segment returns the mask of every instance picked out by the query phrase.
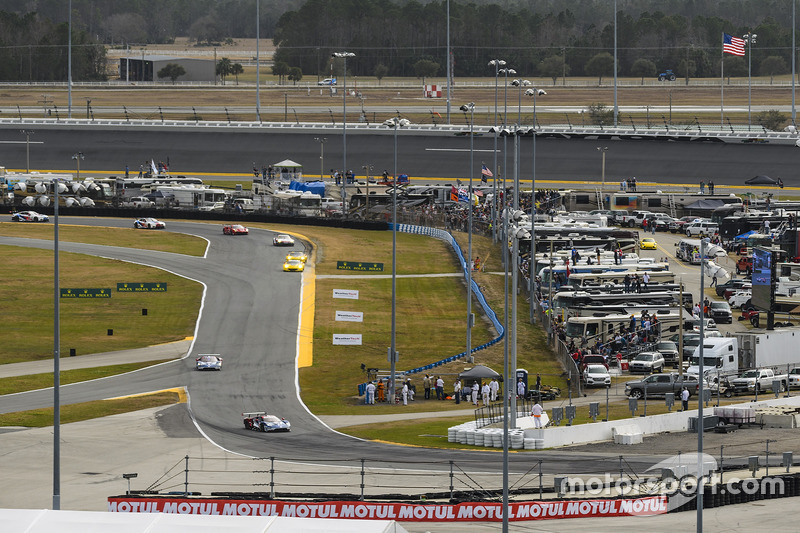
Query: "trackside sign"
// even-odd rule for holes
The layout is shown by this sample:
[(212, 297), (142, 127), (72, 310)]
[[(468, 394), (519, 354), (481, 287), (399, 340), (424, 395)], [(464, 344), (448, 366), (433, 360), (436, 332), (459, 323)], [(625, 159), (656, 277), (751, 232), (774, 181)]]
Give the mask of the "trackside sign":
[[(241, 500), (197, 499), (165, 499), (122, 496), (108, 498), (108, 511), (113, 512), (131, 512), (247, 516), (274, 516), (312, 518), (373, 519), (407, 521), (462, 521), (466, 522), (485, 521), (502, 521), (502, 503), (462, 503), (454, 505), (426, 505), (395, 503), (342, 502), (296, 502)], [(634, 499), (578, 500), (521, 502), (509, 504), (509, 520), (514, 521), (595, 517), (638, 516), (662, 514), (667, 512), (667, 496), (654, 496)]]

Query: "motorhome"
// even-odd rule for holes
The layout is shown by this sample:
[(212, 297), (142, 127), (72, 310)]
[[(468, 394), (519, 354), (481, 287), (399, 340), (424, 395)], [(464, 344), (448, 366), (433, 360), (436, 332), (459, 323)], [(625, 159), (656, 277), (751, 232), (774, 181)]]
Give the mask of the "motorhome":
[[(587, 288), (592, 287), (603, 287), (610, 284), (618, 286), (622, 288), (627, 271), (611, 271), (598, 273), (593, 272), (583, 273), (576, 273), (569, 275), (568, 284), (575, 287)], [(646, 271), (649, 276), (651, 284), (660, 286), (662, 284), (674, 284), (675, 276), (674, 272), (667, 270), (649, 270), (642, 272), (637, 272), (641, 277)]]
[[(567, 320), (565, 333), (568, 338), (579, 339), (584, 338), (590, 345), (599, 340), (604, 343), (613, 340), (614, 336), (624, 327), (628, 327), (632, 316), (628, 314), (615, 314), (599, 317), (572, 317)], [(678, 331), (683, 321), (689, 315), (683, 308), (671, 308), (663, 310), (656, 311), (661, 335)], [(637, 322), (637, 328), (640, 320), (636, 316)]]

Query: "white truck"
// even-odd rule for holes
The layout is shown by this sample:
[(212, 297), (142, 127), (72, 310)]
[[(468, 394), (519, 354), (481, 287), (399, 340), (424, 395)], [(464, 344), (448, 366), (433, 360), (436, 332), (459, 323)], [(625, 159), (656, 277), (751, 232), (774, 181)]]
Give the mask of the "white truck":
[(792, 329), (778, 329), (773, 331), (763, 330), (752, 330), (747, 332), (735, 333), (734, 336), (738, 341), (740, 349), (739, 368), (785, 367), (800, 365), (800, 354), (796, 349), (800, 342), (800, 333)]
[[(785, 391), (788, 386), (788, 374), (777, 374), (773, 369), (767, 368), (747, 370), (738, 377), (730, 382), (734, 392), (738, 394), (760, 392), (765, 390), (780, 391)], [(777, 387), (774, 383), (778, 383)]]
[[(732, 375), (738, 372), (739, 368), (738, 354), (739, 350), (739, 342), (737, 338), (733, 337), (706, 337), (702, 343), (703, 349), (703, 373), (707, 379), (718, 374), (722, 376), (727, 375)], [(698, 345), (693, 354), (690, 361), (690, 365), (687, 369), (687, 374), (697, 376), (699, 373), (700, 353), (700, 345)]]

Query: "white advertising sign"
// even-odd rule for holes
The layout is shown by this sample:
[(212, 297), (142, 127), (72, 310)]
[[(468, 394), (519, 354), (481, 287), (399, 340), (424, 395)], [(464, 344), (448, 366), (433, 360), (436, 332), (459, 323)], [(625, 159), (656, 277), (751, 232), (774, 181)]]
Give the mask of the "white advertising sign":
[(362, 334), (333, 334), (333, 345), (362, 345)]
[(359, 322), (363, 322), (363, 312), (347, 311), (340, 311), (336, 310), (335, 321)]
[(356, 300), (359, 299), (359, 290), (333, 289), (333, 298), (354, 299)]

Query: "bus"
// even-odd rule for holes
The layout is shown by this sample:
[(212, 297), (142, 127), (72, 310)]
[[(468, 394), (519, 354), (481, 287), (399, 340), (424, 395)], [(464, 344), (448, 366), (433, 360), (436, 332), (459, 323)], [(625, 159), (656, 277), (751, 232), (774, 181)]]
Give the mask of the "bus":
[[(612, 341), (617, 333), (629, 326), (632, 314), (612, 314), (598, 317), (592, 316), (571, 317), (567, 319), (565, 332), (567, 337), (573, 339), (585, 339), (589, 345), (593, 344), (598, 340), (603, 343)], [(668, 308), (655, 311), (657, 317), (661, 335), (678, 332), (684, 320), (691, 317), (683, 308)], [(637, 328), (641, 325), (637, 315), (636, 320)]]
[(571, 265), (555, 265), (551, 268), (548, 263), (540, 262), (537, 267), (542, 264), (547, 265), (539, 269), (538, 274), (541, 278), (542, 286), (549, 284), (551, 280), (551, 269), (554, 274), (559, 274), (559, 280), (553, 278), (553, 283), (558, 285), (565, 284), (573, 274), (585, 273), (598, 274), (608, 272), (619, 272), (624, 279), (625, 273), (634, 273), (643, 274), (645, 271), (650, 272), (659, 271), (668, 269), (668, 263), (648, 262), (616, 265), (612, 264), (592, 265), (585, 264)]
[[(589, 287), (604, 287), (610, 285), (616, 286), (621, 289), (624, 287), (624, 276), (630, 272), (624, 271), (609, 271), (598, 273), (592, 272), (571, 274), (568, 280), (568, 284), (576, 288)], [(674, 284), (675, 276), (674, 272), (667, 270), (646, 270), (650, 278), (649, 284)], [(641, 277), (645, 272), (637, 272)]]

